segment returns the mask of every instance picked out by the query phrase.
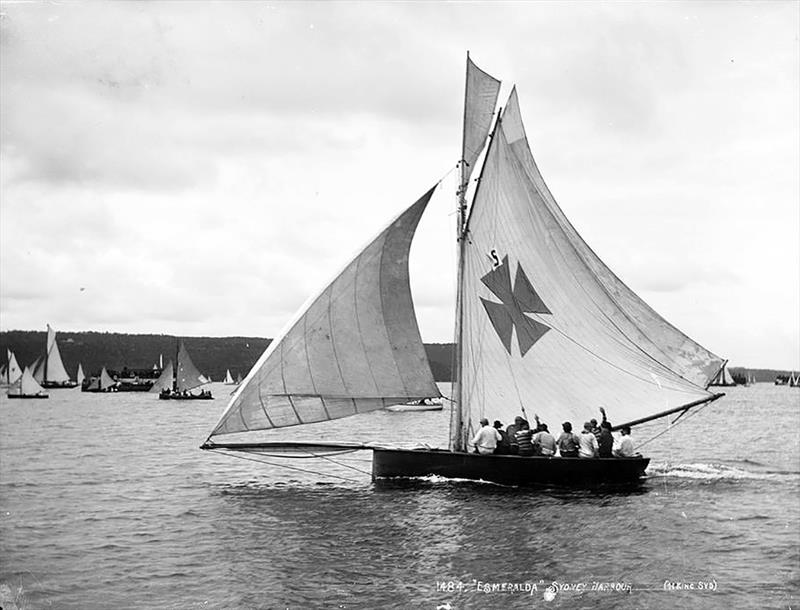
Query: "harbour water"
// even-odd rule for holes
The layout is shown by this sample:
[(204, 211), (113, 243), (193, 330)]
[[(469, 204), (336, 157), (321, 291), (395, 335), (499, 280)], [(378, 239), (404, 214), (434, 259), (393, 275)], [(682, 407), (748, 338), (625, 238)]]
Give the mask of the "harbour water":
[[(369, 452), (358, 452), (325, 460), (270, 460), (271, 464), (227, 457), (197, 449), (224, 409), (230, 386), (212, 385), (216, 400), (184, 403), (158, 400), (151, 394), (92, 394), (54, 389), (45, 401), (0, 399), (0, 584), (5, 608), (231, 608), (678, 608), (789, 608), (800, 603), (800, 389), (763, 384), (725, 389), (728, 395), (668, 430), (666, 420), (633, 429), (637, 443), (659, 435), (640, 449), (652, 458), (648, 478), (638, 490), (621, 493), (511, 488), (490, 484), (429, 479), (402, 483), (371, 483)], [(397, 413), (379, 412), (296, 430), (301, 437), (446, 446), (449, 412)]]

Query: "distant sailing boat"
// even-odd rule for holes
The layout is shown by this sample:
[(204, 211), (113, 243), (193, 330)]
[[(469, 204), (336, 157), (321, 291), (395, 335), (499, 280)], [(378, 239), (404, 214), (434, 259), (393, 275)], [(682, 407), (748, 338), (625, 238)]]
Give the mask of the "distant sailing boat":
[(76, 382), (78, 386), (82, 386), (84, 381), (85, 381), (85, 374), (82, 368), (82, 366), (79, 362), (78, 367), (76, 374)]
[(6, 387), (11, 385), (21, 378), (23, 371), (21, 370), (14, 353), (9, 349), (7, 349), (7, 363), (3, 367), (2, 372), (0, 372), (0, 386)]
[(800, 387), (800, 375), (795, 375), (794, 371), (792, 371), (788, 380), (788, 385), (791, 387)]
[(82, 385), (82, 391), (94, 393), (108, 393), (117, 391), (118, 382), (113, 379), (108, 373), (105, 367), (102, 367), (100, 376), (91, 378), (87, 383)]
[(26, 367), (24, 371), (20, 377), (12, 383), (8, 390), (7, 394), (9, 398), (20, 398), (47, 399), (49, 396), (44, 389), (34, 378), (31, 372), (30, 367)]
[(206, 450), (302, 456), (366, 449), (373, 450), (373, 477), (437, 476), (486, 480), (513, 485), (574, 484), (639, 481), (650, 459), (635, 457), (584, 459), (475, 454), (471, 441), (483, 417), (510, 423), (518, 415), (536, 414), (554, 428), (566, 419), (579, 425), (595, 416), (599, 405), (606, 405), (617, 429), (688, 411), (721, 397), (705, 389), (725, 363), (660, 317), (604, 265), (565, 217), (540, 175), (527, 141), (515, 89), (489, 141), (478, 186), (468, 207), (468, 186), (473, 168), (486, 145), (501, 83), (481, 70), (468, 58), (457, 232), (459, 248), (454, 396), (448, 449), (406, 449), (356, 443), (254, 441), (251, 432), (331, 420), (439, 395), (423, 346), (411, 297), (408, 266), (409, 249), (417, 224), (433, 193), (432, 188), (381, 231), (293, 320), (257, 361), (202, 446)]
[(730, 374), (727, 368), (727, 362), (726, 360), (722, 367), (716, 375), (708, 386), (728, 387), (737, 385)]
[(209, 400), (213, 398), (210, 391), (204, 390), (197, 394), (190, 393), (191, 391), (209, 382), (199, 371), (193, 363), (183, 342), (179, 340), (176, 355), (177, 366), (174, 366), (171, 360), (165, 368), (149, 392), (159, 392), (159, 399), (186, 400)]
[(236, 385), (237, 383), (233, 378), (231, 374), (229, 369), (226, 369), (226, 373), (223, 384), (228, 385)]
[(71, 380), (64, 366), (60, 353), (56, 339), (56, 332), (47, 324), (47, 330), (46, 349), (44, 355), (37, 362), (33, 375), (37, 382), (46, 388), (73, 388), (77, 386), (77, 382)]

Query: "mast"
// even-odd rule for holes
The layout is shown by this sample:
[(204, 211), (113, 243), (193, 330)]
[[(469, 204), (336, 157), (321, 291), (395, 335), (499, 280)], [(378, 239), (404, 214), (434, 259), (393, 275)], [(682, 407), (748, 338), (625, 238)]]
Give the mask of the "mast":
[(456, 373), (454, 397), (454, 408), (451, 412), (450, 448), (454, 451), (465, 451), (464, 441), (462, 431), (463, 426), (461, 405), (462, 401), (462, 377), (461, 373), (463, 326), (463, 266), (465, 243), (464, 234), (467, 207), (466, 194), (470, 174), (464, 156), (467, 123), (466, 108), (468, 99), (469, 71), (469, 50), (467, 54), (465, 85), (464, 118), (462, 129), (462, 153), (460, 161), (460, 183), (457, 192), (457, 203), (458, 207), (457, 222), (457, 242), (458, 246), (457, 265), (457, 283), (455, 333), (454, 339), (455, 347), (452, 370)]
[(180, 350), (180, 339), (176, 337), (176, 350), (175, 365), (173, 369), (173, 382), (172, 384), (173, 388), (173, 392), (178, 392), (178, 372), (180, 368), (179, 354)]

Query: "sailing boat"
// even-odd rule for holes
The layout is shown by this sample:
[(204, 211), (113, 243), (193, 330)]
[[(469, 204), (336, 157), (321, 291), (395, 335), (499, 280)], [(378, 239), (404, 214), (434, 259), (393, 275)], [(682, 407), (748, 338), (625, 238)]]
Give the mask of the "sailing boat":
[(791, 387), (800, 387), (800, 375), (795, 375), (794, 371), (792, 371), (788, 380), (788, 385)]
[(14, 353), (9, 349), (7, 349), (7, 364), (3, 367), (2, 374), (0, 374), (0, 385), (4, 386), (9, 386), (15, 383), (22, 376), (23, 372), (20, 368)]
[(43, 387), (36, 381), (31, 372), (30, 367), (26, 367), (22, 374), (9, 388), (7, 394), (9, 398), (24, 398), (45, 399), (49, 398)]
[(207, 400), (214, 399), (210, 391), (203, 390), (198, 394), (191, 393), (191, 391), (207, 383), (207, 379), (201, 374), (192, 361), (182, 341), (178, 341), (176, 356), (177, 366), (173, 366), (173, 361), (169, 362), (149, 392), (159, 392), (159, 399), (186, 400)]
[(101, 374), (97, 377), (92, 377), (86, 384), (82, 385), (82, 391), (94, 393), (108, 393), (118, 391), (118, 382), (113, 379), (108, 373), (105, 367), (102, 367)]
[(85, 374), (82, 368), (82, 364), (80, 363), (79, 362), (76, 374), (76, 381), (77, 385), (82, 387), (85, 380)]
[(56, 332), (47, 324), (47, 332), (46, 349), (44, 355), (37, 362), (34, 370), (33, 375), (37, 382), (46, 388), (73, 388), (77, 386), (77, 382), (70, 379), (62, 361), (56, 338)]
[(716, 375), (708, 386), (728, 387), (737, 385), (729, 372), (727, 368), (727, 361), (725, 361), (722, 367)]
[(237, 383), (233, 378), (231, 374), (229, 369), (226, 369), (226, 373), (223, 384), (228, 385), (236, 385)]
[[(709, 382), (722, 368), (725, 361), (691, 340), (656, 313), (614, 275), (580, 237), (549, 192), (533, 158), (523, 126), (516, 88), (491, 129), (501, 82), (479, 69), (468, 57), (460, 188), (457, 193), (459, 262), (457, 288), (454, 401), (448, 449), (408, 449), (359, 443), (254, 442), (252, 432), (340, 418), (439, 395), (421, 340), (409, 286), (408, 255), (414, 232), (436, 186), (396, 217), (303, 309), (258, 359), (201, 449), (274, 455), (295, 452), (299, 455), (368, 449), (373, 450), (372, 478), (430, 476), (477, 479), (516, 485), (578, 485), (613, 482), (638, 482), (650, 461), (642, 457), (580, 459), (476, 454), (471, 441), (482, 417), (508, 422), (532, 412), (550, 424), (587, 421), (604, 404), (618, 429), (689, 411), (722, 397), (707, 390)], [(467, 200), (472, 170), (485, 148), (483, 168), (470, 205)]]

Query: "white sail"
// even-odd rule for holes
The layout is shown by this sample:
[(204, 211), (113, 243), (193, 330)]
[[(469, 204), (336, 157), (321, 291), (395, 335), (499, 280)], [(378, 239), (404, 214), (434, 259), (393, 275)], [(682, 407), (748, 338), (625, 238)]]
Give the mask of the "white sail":
[(721, 367), (708, 385), (711, 386), (733, 386), (737, 384), (733, 379), (727, 367), (727, 362), (723, 362)]
[(64, 366), (56, 340), (56, 332), (47, 324), (47, 339), (46, 366), (44, 370), (44, 381), (49, 382), (62, 383), (71, 381)]
[(408, 269), (409, 248), (420, 217), (433, 193), (433, 188), (397, 218), (358, 254), (326, 288), (303, 308), (281, 337), (273, 341), (236, 392), (212, 435), (289, 426), (344, 417), (426, 397), (439, 396), (419, 333), (409, 286)]
[(466, 184), (474, 170), (477, 161), (483, 149), (491, 127), (492, 119), (500, 88), (501, 82), (483, 71), (474, 64), (468, 56), (467, 61), (467, 68), (462, 153), (462, 185)]
[(177, 358), (177, 363), (175, 385), (175, 389), (180, 392), (188, 391), (205, 384), (209, 382), (199, 371), (192, 361), (185, 347), (184, 342), (180, 340)]
[[(531, 418), (535, 412), (556, 431), (563, 420), (579, 425), (598, 414), (598, 406), (605, 406), (614, 424), (632, 421), (712, 397), (704, 387), (671, 368), (672, 360), (661, 355), (678, 353), (681, 347), (667, 344), (658, 324), (642, 319), (639, 324), (627, 323), (628, 311), (609, 295), (610, 280), (599, 279), (596, 265), (587, 263), (583, 248), (575, 243), (577, 234), (564, 225), (562, 216), (542, 192), (543, 187), (531, 178), (531, 169), (509, 142), (502, 122), (488, 150), (480, 183), (470, 214), (463, 264), (463, 353), (461, 365), (462, 426), (453, 441), (461, 447), (480, 417), (510, 421), (523, 412)], [(644, 331), (660, 349), (643, 349), (638, 342)], [(519, 138), (512, 121), (512, 137)]]
[(7, 381), (9, 384), (13, 384), (15, 382), (21, 377), (23, 373), (17, 361), (15, 354), (11, 350), (7, 350), (8, 364), (6, 371)]
[(508, 142), (536, 190), (542, 204), (546, 206), (558, 232), (564, 236), (563, 244), (571, 256), (594, 276), (601, 299), (598, 304), (603, 307), (604, 313), (615, 326), (643, 351), (678, 374), (696, 385), (706, 387), (722, 365), (723, 360), (685, 335), (658, 314), (616, 276), (584, 241), (563, 213), (544, 181), (533, 158), (523, 125), (516, 89), (514, 87), (503, 114), (502, 126)]
[(165, 389), (172, 389), (173, 385), (174, 369), (171, 359), (163, 369), (159, 377), (149, 391), (151, 393), (158, 393)]
[(26, 367), (22, 374), (10, 387), (8, 391), (9, 396), (13, 395), (27, 397), (31, 397), (39, 395), (47, 396), (44, 389), (34, 378), (31, 372), (30, 367)]
[(85, 374), (82, 368), (82, 365), (79, 363), (76, 375), (76, 379), (78, 386), (82, 386), (84, 379), (85, 381)]
[(40, 384), (44, 383), (45, 379), (45, 367), (46, 359), (40, 356), (30, 365), (34, 379)]
[(226, 375), (224, 381), (225, 385), (231, 385), (235, 384), (235, 382), (231, 374), (229, 369), (226, 370)]
[(107, 372), (106, 368), (103, 367), (100, 374), (99, 383), (100, 390), (104, 391), (116, 385), (116, 382), (110, 376)]

